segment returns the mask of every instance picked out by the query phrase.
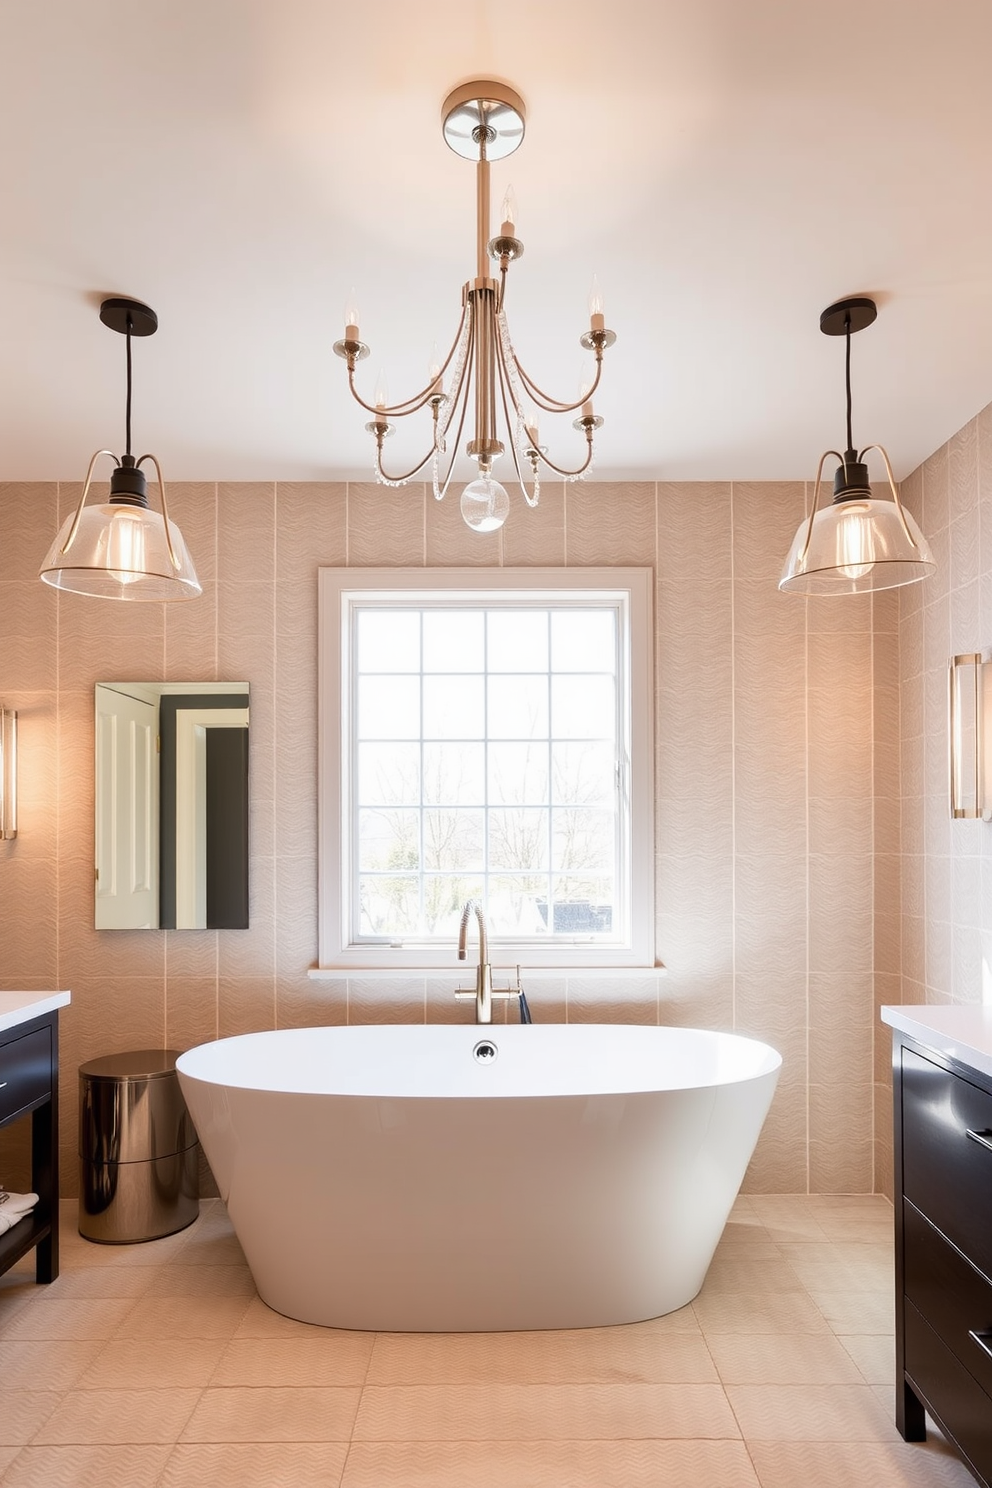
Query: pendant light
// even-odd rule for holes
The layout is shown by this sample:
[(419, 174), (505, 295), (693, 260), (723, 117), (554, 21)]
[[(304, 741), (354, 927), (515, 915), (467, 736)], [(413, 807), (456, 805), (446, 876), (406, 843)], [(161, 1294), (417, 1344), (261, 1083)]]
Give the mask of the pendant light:
[[(881, 445), (871, 445), (858, 452), (852, 443), (851, 334), (871, 325), (877, 314), (875, 302), (866, 297), (840, 300), (822, 312), (819, 325), (823, 334), (846, 337), (846, 380), (847, 446), (843, 455), (828, 449), (819, 462), (810, 516), (800, 524), (778, 587), (784, 591), (816, 595), (861, 593), (908, 584), (926, 578), (936, 567), (928, 545), (913, 517), (902, 506), (887, 453)], [(882, 456), (893, 500), (876, 498), (872, 492), (865, 457), (873, 449)], [(830, 506), (816, 510), (824, 464), (831, 455), (840, 461), (834, 477), (834, 496)]]
[[(131, 299), (116, 297), (102, 301), (99, 317), (105, 326), (126, 336), (126, 450), (120, 459), (110, 450), (100, 449), (91, 458), (77, 510), (64, 522), (41, 567), (39, 578), (55, 588), (98, 597), (129, 601), (168, 601), (198, 597), (203, 592), (180, 530), (168, 517), (165, 487), (157, 456), (148, 453), (135, 460), (131, 452), (132, 336), (152, 336), (158, 327), (157, 316), (148, 306)], [(84, 507), (96, 464), (103, 455), (115, 461), (109, 500), (99, 506)], [(154, 466), (161, 494), (162, 514), (149, 508), (145, 475), (140, 467), (147, 461)]]

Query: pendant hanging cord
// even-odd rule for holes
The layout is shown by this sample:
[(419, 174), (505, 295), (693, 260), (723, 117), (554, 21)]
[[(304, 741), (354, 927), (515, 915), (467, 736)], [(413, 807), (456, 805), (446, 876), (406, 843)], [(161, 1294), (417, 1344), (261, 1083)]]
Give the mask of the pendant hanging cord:
[(845, 313), (846, 343), (846, 408), (847, 430), (847, 452), (853, 452), (852, 418), (851, 363), (851, 321), (850, 312)]
[(129, 310), (126, 317), (126, 455), (131, 456), (131, 415), (132, 393), (132, 361), (131, 350), (132, 318)]

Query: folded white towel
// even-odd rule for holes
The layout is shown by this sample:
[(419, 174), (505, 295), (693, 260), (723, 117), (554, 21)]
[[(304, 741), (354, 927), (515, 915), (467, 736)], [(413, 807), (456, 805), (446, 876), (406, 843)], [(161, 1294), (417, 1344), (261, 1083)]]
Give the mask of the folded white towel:
[(18, 1223), (28, 1218), (31, 1212), (30, 1210), (22, 1211), (17, 1211), (10, 1214), (6, 1213), (6, 1205), (0, 1208), (0, 1235), (11, 1229)]
[(34, 1193), (21, 1194), (7, 1191), (0, 1187), (0, 1215), (9, 1217), (15, 1214), (21, 1217), (33, 1209), (38, 1202), (38, 1195)]

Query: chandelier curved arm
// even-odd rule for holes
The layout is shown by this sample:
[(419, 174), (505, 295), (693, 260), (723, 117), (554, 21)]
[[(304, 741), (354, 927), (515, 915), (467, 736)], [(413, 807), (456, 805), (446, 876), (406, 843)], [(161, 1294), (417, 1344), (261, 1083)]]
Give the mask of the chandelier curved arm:
[(355, 361), (353, 357), (348, 357), (348, 369), (349, 389), (354, 399), (364, 410), (377, 417), (403, 417), (420, 410), (434, 397), (439, 396), (436, 391), (438, 380), (442, 378), (455, 356), (463, 331), (467, 310), (467, 303), (463, 307), (456, 334), (448, 354), (440, 368), (436, 377), (432, 378), (428, 385), (409, 398), (393, 405), (372, 405), (365, 401), (357, 391), (354, 381)]
[(552, 461), (541, 451), (537, 450), (538, 458), (553, 471), (566, 479), (574, 480), (581, 476), (590, 466), (593, 456), (593, 430), (591, 425), (587, 428), (586, 435), (588, 448), (586, 458), (582, 465), (574, 470), (567, 470), (560, 467)]
[(410, 470), (401, 475), (392, 475), (383, 467), (382, 458), (382, 435), (377, 435), (376, 466), (378, 475), (383, 483), (390, 486), (401, 486), (406, 484), (417, 474), (421, 471), (431, 458), (433, 453), (433, 446), (419, 463)]
[(83, 487), (72, 525), (66, 538), (60, 549), (62, 555), (66, 554), (71, 546), (77, 533), (86, 499), (92, 482), (93, 473), (98, 459), (105, 455), (113, 459), (116, 465), (121, 464), (114, 452), (108, 449), (101, 449), (94, 453), (90, 461)]
[(523, 368), (515, 352), (513, 358), (518, 373), (525, 388), (538, 406), (549, 412), (567, 413), (578, 409), (593, 397), (600, 383), (603, 363), (602, 350), (597, 348), (595, 377), (589, 388), (574, 402), (566, 403), (555, 399), (541, 390)]
[(884, 447), (878, 444), (873, 444), (862, 450), (859, 456), (859, 460), (863, 461), (866, 454), (872, 450), (877, 450), (882, 456), (886, 469), (889, 484), (893, 494), (894, 501), (905, 535), (915, 550), (919, 552), (919, 546), (909, 528), (901, 502), (888, 455)]
[(822, 480), (822, 473), (824, 465), (828, 457), (833, 456), (842, 464), (844, 463), (843, 457), (836, 450), (826, 450), (821, 457), (818, 467), (810, 513), (807, 525), (806, 535), (802, 551), (798, 563), (800, 569), (805, 562), (811, 541), (814, 520), (816, 515), (819, 491)]
[[(511, 402), (520, 424), (526, 429), (526, 421), (514, 383), (514, 373), (522, 374), (520, 365), (512, 346), (505, 316), (500, 316), (500, 325), (505, 334), (496, 340), (497, 366), (501, 389), (509, 386)], [(588, 444), (587, 455), (582, 465), (574, 470), (567, 470), (555, 464), (531, 441), (535, 484), (539, 490), (537, 478), (537, 461), (541, 461), (557, 474), (570, 481), (579, 478), (590, 466), (593, 455), (592, 443), (593, 431), (603, 420), (583, 415), (579, 421), (585, 429)], [(529, 505), (534, 506), (538, 503), (528, 497), (516, 460), (516, 444), (504, 392), (504, 412), (518, 479)], [(591, 389), (578, 404), (547, 409), (551, 412), (564, 412), (584, 405), (590, 395)], [(521, 375), (521, 381), (527, 386), (526, 376)]]
[[(532, 508), (538, 506), (540, 491), (540, 483), (537, 471), (537, 461), (541, 453), (532, 439), (527, 452), (531, 460), (533, 477), (533, 495), (528, 493), (525, 480), (521, 473), (513, 420), (510, 414), (511, 403), (520, 425), (527, 429), (522, 409), (518, 406), (499, 342), (497, 342), (497, 368), (502, 404), (509, 437), (510, 450), (518, 484), (527, 504)], [(509, 388), (509, 403), (507, 396)]]
[(138, 468), (146, 461), (151, 461), (154, 466), (160, 490), (166, 540), (170, 560), (176, 573), (180, 573), (182, 565), (175, 552), (172, 541), (168, 514), (165, 484), (157, 457), (153, 454), (144, 454), (136, 463)]
[[(438, 478), (438, 463), (435, 459), (433, 475), (433, 493), (436, 500), (441, 501), (446, 494), (451, 481), (464, 426), (468, 405), (467, 393), (461, 404), (461, 411), (454, 444), (454, 452), (451, 457), (443, 482), (439, 487)], [(464, 380), (459, 385), (459, 395), (465, 385)], [(435, 445), (435, 458), (439, 452)]]

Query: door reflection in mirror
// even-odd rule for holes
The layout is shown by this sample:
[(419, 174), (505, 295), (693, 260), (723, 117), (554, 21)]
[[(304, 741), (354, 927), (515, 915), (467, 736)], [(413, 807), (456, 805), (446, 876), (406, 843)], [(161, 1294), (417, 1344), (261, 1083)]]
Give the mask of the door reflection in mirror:
[(151, 683), (107, 682), (96, 686), (96, 928), (248, 928), (248, 683)]

